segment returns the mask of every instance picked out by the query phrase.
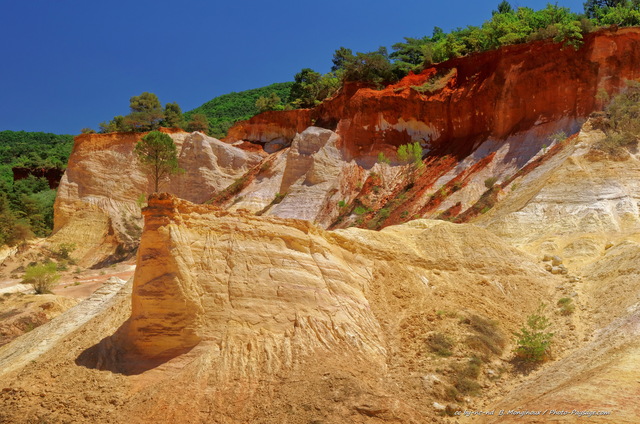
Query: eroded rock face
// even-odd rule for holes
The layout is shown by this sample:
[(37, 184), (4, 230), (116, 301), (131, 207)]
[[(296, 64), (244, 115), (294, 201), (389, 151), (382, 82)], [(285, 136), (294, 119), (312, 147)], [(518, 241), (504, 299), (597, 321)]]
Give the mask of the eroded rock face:
[(638, 153), (628, 153), (625, 160), (612, 160), (592, 147), (605, 138), (604, 133), (587, 125), (560, 154), (540, 166), (533, 172), (515, 180), (506, 187), (494, 211), (477, 221), (494, 233), (531, 252), (559, 255), (579, 267), (601, 257), (609, 244), (616, 244), (640, 232), (640, 171)]
[[(16, 359), (6, 347), (0, 348), (0, 359), (17, 365), (9, 373), (0, 368), (3, 382), (11, 390), (0, 392), (4, 405), (0, 415), (6, 422), (27, 422), (49, 410), (34, 408), (42, 398), (34, 388), (46, 383), (45, 401), (68, 406), (49, 413), (51, 418), (81, 422), (86, 415), (94, 422), (128, 422), (224, 421), (279, 423), (288, 421), (365, 422), (433, 422), (438, 419), (434, 403), (447, 404), (446, 389), (455, 383), (455, 368), (474, 356), (488, 355), (480, 377), (484, 395), (502, 397), (514, 378), (506, 372), (500, 377), (501, 387), (493, 386), (497, 367), (508, 366), (511, 346), (494, 346), (501, 355), (479, 350), (470, 341), (476, 333), (469, 318), (477, 315), (495, 321), (505, 340), (522, 325), (540, 302), (554, 303), (556, 285), (567, 284), (564, 277), (547, 273), (538, 260), (475, 225), (420, 220), (375, 231), (353, 228), (328, 232), (305, 221), (226, 211), (212, 206), (194, 204), (163, 193), (149, 200), (131, 295), (126, 291), (75, 332), (67, 327), (64, 339), (48, 342), (47, 351), (33, 363)], [(579, 363), (559, 362), (548, 376), (532, 382), (536, 391), (519, 391), (522, 397), (506, 399), (503, 403), (531, 407), (540, 396), (547, 396), (551, 408), (553, 390), (559, 386), (570, 399), (567, 366), (581, 391), (589, 385), (579, 378), (581, 370), (600, 370), (601, 361), (612, 356), (608, 337), (578, 352)], [(597, 313), (604, 313), (606, 303), (617, 303), (625, 295), (621, 283), (637, 261), (637, 244), (611, 247), (599, 269), (603, 274), (618, 268), (618, 274), (607, 281), (619, 288), (597, 292), (603, 299)], [(554, 353), (562, 357), (564, 349), (588, 334), (577, 321), (554, 314)], [(619, 346), (626, 347), (637, 338), (637, 312), (627, 319), (621, 309), (621, 325), (614, 323), (608, 334), (614, 338), (620, 331), (628, 337)], [(13, 342), (20, 352), (30, 352), (56, 329), (56, 319), (31, 336)], [(455, 341), (453, 357), (437, 357), (427, 343), (435, 334), (445, 334)], [(622, 377), (625, 373), (589, 373), (614, 390), (609, 376)], [(614, 399), (616, 406), (632, 400), (633, 386)], [(578, 308), (585, 308), (582, 289), (594, 284), (585, 278), (581, 284)], [(629, 356), (617, 369), (628, 372), (635, 356)], [(595, 347), (599, 355), (595, 364), (589, 355)]]
[[(541, 124), (568, 118), (563, 129), (567, 132), (599, 106), (595, 95), (601, 90), (611, 93), (624, 86), (624, 80), (640, 78), (640, 30), (630, 28), (618, 30), (605, 30), (587, 35), (581, 48), (577, 50), (549, 42), (540, 42), (504, 47), (496, 50), (444, 62), (379, 91), (348, 85), (334, 98), (311, 110), (276, 112), (257, 116), (232, 128), (228, 136), (234, 140), (250, 140), (264, 142), (280, 137), (291, 140), (295, 134), (314, 123), (334, 130), (342, 137), (342, 146), (349, 157), (374, 156), (388, 145), (396, 146), (418, 140), (429, 150), (464, 157), (487, 138), (503, 139)], [(431, 93), (422, 94), (410, 86), (421, 86), (427, 82), (438, 82), (442, 87)]]
[(194, 205), (164, 194), (150, 199), (149, 207), (144, 210), (145, 228), (138, 255), (139, 262), (134, 281), (132, 314), (129, 329), (129, 340), (139, 353), (151, 357), (161, 356), (188, 349), (203, 341), (241, 355), (228, 360), (276, 369), (283, 365), (291, 366), (292, 356), (321, 349), (350, 349), (380, 360), (385, 353), (379, 327), (363, 294), (363, 282), (355, 274), (341, 272), (353, 258), (333, 249), (330, 243), (315, 234), (318, 230), (303, 221), (292, 221), (288, 227), (267, 219), (229, 214), (209, 207)]
[[(142, 223), (140, 211), (145, 195), (153, 190), (153, 185), (145, 172), (138, 164), (133, 149), (143, 134), (129, 133), (112, 133), (108, 134), (86, 134), (77, 136), (67, 169), (59, 187), (54, 210), (55, 217), (53, 243), (71, 242), (76, 244), (76, 258), (86, 257), (86, 263), (94, 263), (108, 256), (119, 246), (124, 252), (136, 246), (140, 235)], [(191, 134), (179, 132), (170, 134), (177, 146), (180, 166), (186, 172), (171, 177), (170, 181), (163, 183), (160, 188), (192, 201), (201, 203), (232, 182), (261, 160), (260, 155), (242, 150), (197, 132)]]

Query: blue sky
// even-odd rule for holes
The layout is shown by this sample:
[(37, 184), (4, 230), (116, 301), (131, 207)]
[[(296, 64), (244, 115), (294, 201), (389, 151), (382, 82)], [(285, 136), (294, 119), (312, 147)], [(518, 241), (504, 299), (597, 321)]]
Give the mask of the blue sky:
[[(499, 1), (427, 1), (334, 0), (314, 1), (244, 1), (86, 0), (0, 0), (0, 130), (18, 130), (76, 134), (84, 127), (97, 128), (97, 123), (128, 113), (129, 97), (148, 91), (157, 94), (163, 104), (177, 101), (185, 112), (219, 95), (291, 80), (296, 72), (306, 66), (325, 73), (330, 69), (332, 53), (342, 45), (357, 51), (371, 51), (382, 45), (388, 47), (404, 38), (430, 35), (434, 25), (448, 31), (454, 28), (480, 24), (491, 16)], [(544, 7), (547, 1), (520, 0), (511, 2), (512, 6)], [(582, 12), (582, 0), (566, 0), (558, 3), (577, 12)]]

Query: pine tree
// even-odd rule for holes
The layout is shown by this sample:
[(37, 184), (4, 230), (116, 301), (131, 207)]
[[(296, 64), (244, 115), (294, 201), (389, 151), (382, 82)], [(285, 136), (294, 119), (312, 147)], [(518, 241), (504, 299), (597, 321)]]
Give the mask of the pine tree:
[(154, 182), (154, 192), (158, 192), (159, 188), (160, 182), (170, 175), (178, 173), (182, 170), (178, 167), (177, 149), (173, 141), (170, 136), (158, 131), (153, 131), (143, 137), (136, 145), (134, 150), (140, 162), (147, 171)]

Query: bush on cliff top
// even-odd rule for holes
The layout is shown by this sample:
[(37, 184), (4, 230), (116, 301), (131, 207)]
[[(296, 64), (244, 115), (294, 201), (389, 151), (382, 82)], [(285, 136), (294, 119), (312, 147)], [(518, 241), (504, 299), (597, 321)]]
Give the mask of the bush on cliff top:
[(418, 38), (405, 37), (405, 41), (393, 45), (391, 55), (379, 54), (386, 48), (382, 48), (375, 52), (354, 54), (348, 49), (342, 47), (335, 52), (333, 60), (333, 71), (353, 69), (356, 64), (367, 66), (365, 58), (378, 61), (373, 79), (369, 68), (364, 72), (346, 72), (342, 74), (344, 81), (357, 81), (378, 83), (382, 80), (389, 82), (402, 77), (411, 72), (418, 73), (426, 66), (473, 53), (496, 49), (502, 46), (544, 39), (549, 39), (578, 48), (582, 42), (583, 35), (600, 26), (633, 26), (640, 25), (640, 0), (590, 0), (585, 3), (585, 14), (578, 14), (556, 4), (549, 4), (543, 9), (536, 11), (527, 7), (513, 7), (506, 1), (502, 1), (489, 19), (480, 26), (469, 26), (446, 33), (439, 27), (435, 27), (431, 35)]

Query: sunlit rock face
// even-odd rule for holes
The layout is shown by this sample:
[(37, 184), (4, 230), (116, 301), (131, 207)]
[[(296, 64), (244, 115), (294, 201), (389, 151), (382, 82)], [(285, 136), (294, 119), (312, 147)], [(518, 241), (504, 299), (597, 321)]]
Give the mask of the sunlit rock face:
[[(153, 191), (154, 185), (149, 176), (139, 164), (134, 153), (134, 147), (144, 134), (136, 133), (112, 133), (108, 134), (85, 134), (77, 136), (67, 169), (61, 181), (54, 207), (55, 218), (53, 243), (76, 243), (75, 258), (85, 258), (85, 264), (96, 263), (112, 255), (117, 248), (123, 251), (129, 251), (137, 245), (142, 227), (141, 207), (146, 201), (144, 196)], [(197, 132), (191, 133), (175, 132), (170, 134), (178, 149), (179, 164), (183, 171), (160, 183), (160, 189), (195, 202), (203, 202), (228, 185), (261, 160), (261, 156), (255, 153), (248, 152)]]
[(333, 98), (312, 109), (261, 114), (232, 128), (228, 135), (231, 140), (250, 140), (265, 143), (277, 139), (292, 141), (295, 135), (312, 124), (336, 131), (341, 137), (341, 146), (350, 157), (374, 156), (386, 146), (396, 146), (418, 140), (426, 149), (465, 157), (486, 138), (502, 139), (544, 123), (555, 122), (567, 117), (563, 130), (575, 129), (599, 105), (596, 95), (600, 92), (612, 93), (621, 88), (625, 81), (640, 78), (640, 30), (632, 28), (618, 30), (605, 30), (587, 35), (582, 46), (577, 50), (559, 43), (545, 41), (511, 46), (448, 61), (426, 69), (418, 75), (410, 75), (399, 82), (382, 90), (374, 90), (355, 85), (347, 85)]

